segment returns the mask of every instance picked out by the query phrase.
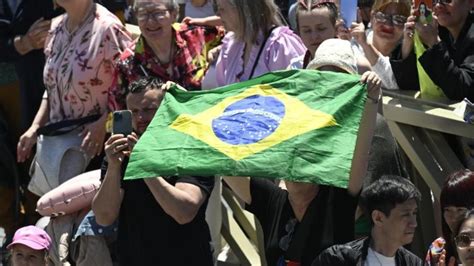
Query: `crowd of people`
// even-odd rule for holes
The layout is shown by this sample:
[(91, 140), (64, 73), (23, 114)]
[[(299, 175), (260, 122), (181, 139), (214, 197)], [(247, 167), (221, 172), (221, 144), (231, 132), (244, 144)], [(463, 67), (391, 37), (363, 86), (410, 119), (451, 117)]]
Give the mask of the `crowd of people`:
[[(20, 168), (30, 167), (22, 184), (13, 183), (13, 176), (0, 184), (0, 224), (7, 232), (8, 262), (14, 265), (215, 265), (220, 248), (220, 222), (214, 213), (221, 211), (220, 192), (222, 185), (229, 187), (247, 210), (255, 215), (261, 226), (266, 265), (474, 265), (474, 172), (466, 168), (474, 165), (473, 139), (458, 138), (453, 141), (468, 145), (458, 155), (466, 167), (447, 176), (439, 198), (443, 234), (431, 244), (424, 259), (408, 250), (417, 229), (417, 212), (421, 194), (403, 169), (398, 148), (379, 111), (382, 90), (410, 89), (426, 92), (436, 87), (439, 100), (474, 100), (474, 49), (473, 0), (436, 0), (429, 11), (423, 0), (418, 8), (413, 0), (387, 0), (359, 1), (357, 21), (344, 21), (341, 11), (342, 0), (308, 0), (286, 1), (262, 0), (135, 0), (113, 5), (107, 1), (79, 0), (32, 1), (28, 0), (7, 0), (0, 3), (0, 63), (14, 68), (21, 93), (22, 133), (14, 150), (5, 143), (5, 151), (12, 151)], [(172, 82), (190, 91), (212, 89), (249, 80), (270, 72), (290, 69), (305, 69), (358, 75), (366, 90), (366, 100), (355, 145), (347, 188), (300, 182), (272, 180), (255, 177), (215, 176), (178, 176), (123, 180), (132, 150), (150, 124)], [(37, 200), (66, 181), (86, 171), (101, 168), (100, 186), (88, 209), (50, 218), (33, 226), (40, 217), (33, 211)], [(133, 134), (110, 134), (108, 129), (113, 111), (130, 109)], [(22, 190), (24, 221), (14, 221), (11, 209), (16, 203), (14, 190)], [(125, 26), (124, 22), (136, 24), (141, 34), (135, 39)], [(363, 231), (357, 224), (369, 224)]]

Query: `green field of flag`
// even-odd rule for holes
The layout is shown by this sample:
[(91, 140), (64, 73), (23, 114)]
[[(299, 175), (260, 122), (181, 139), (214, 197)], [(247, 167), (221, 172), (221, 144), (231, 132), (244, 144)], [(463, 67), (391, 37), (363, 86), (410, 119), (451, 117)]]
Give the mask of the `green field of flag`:
[(126, 172), (125, 180), (163, 176), (183, 175), (210, 176), (220, 175), (229, 176), (247, 176), (267, 178), (277, 178), (294, 181), (307, 182), (343, 187), (347, 187), (350, 168), (358, 130), (366, 98), (365, 85), (360, 83), (359, 76), (332, 72), (321, 72), (313, 70), (290, 70), (270, 73), (251, 80), (219, 88), (209, 91), (185, 92), (174, 86), (166, 94), (153, 120), (133, 150)]

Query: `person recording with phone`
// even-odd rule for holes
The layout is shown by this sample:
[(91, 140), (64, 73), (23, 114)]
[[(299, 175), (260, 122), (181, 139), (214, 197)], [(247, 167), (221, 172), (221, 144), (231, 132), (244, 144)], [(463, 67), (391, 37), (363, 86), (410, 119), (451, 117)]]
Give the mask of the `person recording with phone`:
[[(119, 222), (118, 235), (118, 257), (120, 265), (213, 265), (211, 242), (209, 228), (205, 220), (205, 212), (208, 200), (214, 185), (214, 179), (190, 176), (170, 177), (157, 177), (153, 178), (122, 181), (130, 154), (138, 140), (151, 122), (163, 99), (165, 92), (157, 79), (149, 77), (139, 79), (130, 83), (126, 96), (126, 104), (130, 112), (114, 112), (114, 131), (112, 135), (105, 143), (106, 158), (102, 167), (102, 184), (92, 203), (92, 209), (95, 214), (97, 223), (101, 225), (110, 225), (118, 218)], [(129, 130), (130, 123), (135, 131), (129, 135), (117, 134)], [(132, 119), (126, 126), (128, 117)]]
[[(417, 69), (417, 63), (421, 66), (432, 81), (448, 99), (458, 101), (468, 98), (472, 102), (474, 98), (474, 15), (471, 11), (474, 6), (474, 0), (438, 0), (433, 2), (432, 21), (426, 24), (420, 22), (414, 14), (409, 17), (405, 26), (405, 36), (410, 36), (404, 49), (404, 60), (393, 67), (396, 79), (400, 86), (407, 89), (416, 90), (420, 89), (420, 79)], [(426, 49), (419, 57), (415, 54), (414, 43), (414, 38), (415, 29)]]

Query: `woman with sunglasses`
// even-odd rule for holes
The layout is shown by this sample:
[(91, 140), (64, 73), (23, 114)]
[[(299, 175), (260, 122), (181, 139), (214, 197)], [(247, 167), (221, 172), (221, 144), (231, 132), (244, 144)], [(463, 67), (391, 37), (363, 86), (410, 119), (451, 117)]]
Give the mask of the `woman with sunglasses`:
[(403, 35), (403, 28), (410, 11), (411, 1), (407, 0), (395, 1), (397, 0), (376, 0), (372, 6), (371, 19), (372, 31), (367, 34), (363, 23), (355, 23), (351, 29), (351, 33), (361, 47), (363, 53), (368, 60), (373, 71), (378, 74), (382, 81), (383, 87), (389, 89), (399, 89), (391, 67), (390, 59), (401, 58), (401, 42)]
[(474, 5), (474, 1), (470, 0), (439, 0), (434, 1), (433, 14), (431, 23), (423, 24), (417, 21), (416, 16), (410, 16), (405, 26), (406, 32), (405, 36), (412, 36), (415, 29), (418, 33), (421, 40), (427, 48), (417, 61), (413, 48), (414, 46), (412, 38), (404, 49), (403, 55), (404, 60), (398, 63), (392, 65), (399, 87), (407, 89), (420, 89), (417, 68), (417, 62), (421, 65), (426, 73), (434, 83), (438, 86), (449, 99), (459, 101), (467, 98), (474, 102), (474, 15), (470, 12)]
[(438, 266), (446, 266), (444, 265), (452, 266), (456, 265), (469, 266), (474, 266), (474, 209), (470, 209), (470, 210), (466, 212), (464, 219), (461, 221), (457, 236), (454, 239), (456, 247), (457, 252), (459, 255), (459, 260), (455, 262), (454, 258), (448, 258), (444, 252), (440, 259)]
[(438, 260), (443, 253), (447, 259), (459, 261), (457, 252), (454, 241), (454, 237), (468, 209), (473, 208), (474, 206), (474, 172), (467, 169), (452, 173), (446, 180), (440, 194), (441, 215), (442, 236), (434, 241), (431, 245), (427, 253), (425, 261), (427, 265), (437, 265)]

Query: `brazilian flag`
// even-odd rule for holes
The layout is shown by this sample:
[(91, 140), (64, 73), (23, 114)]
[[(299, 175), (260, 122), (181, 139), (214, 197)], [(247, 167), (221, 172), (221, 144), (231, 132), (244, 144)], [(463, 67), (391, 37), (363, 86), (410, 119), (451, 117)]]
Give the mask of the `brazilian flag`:
[(248, 176), (270, 178), (279, 178), (292, 181), (307, 182), (337, 186), (345, 188), (348, 184), (348, 178), (358, 130), (366, 98), (365, 85), (360, 83), (359, 76), (332, 72), (321, 72), (314, 70), (292, 70), (269, 73), (251, 80), (207, 91), (187, 92), (173, 86), (166, 95), (153, 120), (134, 148), (126, 172), (125, 180), (162, 176), (186, 175), (203, 176), (223, 175), (228, 176)]

